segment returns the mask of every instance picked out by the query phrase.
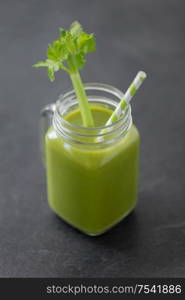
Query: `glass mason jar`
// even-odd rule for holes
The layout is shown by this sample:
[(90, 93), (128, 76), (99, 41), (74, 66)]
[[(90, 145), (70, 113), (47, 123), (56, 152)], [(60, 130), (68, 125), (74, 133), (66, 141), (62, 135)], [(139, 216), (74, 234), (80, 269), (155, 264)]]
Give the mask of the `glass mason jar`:
[[(56, 214), (68, 223), (83, 232), (89, 235), (98, 235), (103, 233), (119, 222), (129, 214), (134, 208), (136, 204), (137, 198), (138, 165), (139, 147), (139, 135), (138, 131), (132, 122), (131, 108), (129, 104), (122, 114), (119, 120), (108, 126), (100, 126), (91, 128), (87, 128), (70, 121), (67, 116), (73, 116), (78, 108), (78, 102), (74, 90), (73, 90), (60, 97), (56, 104), (51, 104), (42, 110), (42, 118), (44, 145), (43, 151), (47, 174), (48, 196), (49, 205)], [(85, 88), (92, 111), (96, 109), (101, 120), (101, 112), (109, 111), (110, 113), (115, 110), (118, 103), (123, 98), (123, 93), (119, 90), (111, 86), (103, 84), (94, 83), (90, 84), (86, 84)], [(48, 122), (49, 128), (45, 131)]]

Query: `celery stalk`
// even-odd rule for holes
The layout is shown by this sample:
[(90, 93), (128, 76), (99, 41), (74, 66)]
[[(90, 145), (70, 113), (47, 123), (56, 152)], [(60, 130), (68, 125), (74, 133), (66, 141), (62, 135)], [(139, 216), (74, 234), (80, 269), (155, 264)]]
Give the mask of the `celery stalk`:
[(83, 124), (86, 127), (93, 127), (94, 125), (94, 123), (91, 111), (89, 105), (89, 104), (85, 90), (83, 86), (79, 72), (78, 71), (70, 74), (70, 77), (78, 100)]
[(41, 61), (35, 64), (34, 67), (46, 67), (48, 72), (49, 80), (54, 81), (55, 77), (55, 73), (61, 69), (68, 73), (71, 79), (76, 95), (79, 105), (83, 122), (83, 126), (88, 127), (93, 127), (94, 123), (87, 96), (80, 76), (79, 69), (82, 69), (84, 67), (86, 60), (86, 55), (96, 49), (94, 35), (86, 33), (83, 29), (79, 22), (75, 21), (77, 22), (72, 23), (69, 30), (65, 30), (60, 28), (60, 34), (57, 40), (53, 41), (48, 47), (47, 52), (47, 58), (45, 61)]

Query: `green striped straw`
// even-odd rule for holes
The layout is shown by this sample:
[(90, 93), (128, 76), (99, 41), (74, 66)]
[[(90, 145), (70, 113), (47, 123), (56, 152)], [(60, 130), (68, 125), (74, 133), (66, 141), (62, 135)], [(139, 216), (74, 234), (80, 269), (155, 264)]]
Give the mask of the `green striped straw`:
[(110, 117), (106, 124), (106, 126), (111, 124), (118, 120), (124, 109), (129, 103), (135, 94), (142, 84), (146, 77), (146, 73), (142, 71), (139, 71), (136, 76), (132, 83), (130, 85), (123, 97), (119, 104), (118, 105), (115, 110)]
[[(117, 106), (115, 110), (110, 117), (105, 126), (106, 126), (110, 125), (118, 120), (126, 106), (127, 106), (142, 84), (146, 77), (147, 76), (145, 72), (141, 71), (139, 71), (127, 90), (120, 102)], [(108, 131), (108, 129), (104, 129), (100, 132), (103, 133), (104, 133)], [(100, 141), (104, 138), (102, 136), (97, 139)]]

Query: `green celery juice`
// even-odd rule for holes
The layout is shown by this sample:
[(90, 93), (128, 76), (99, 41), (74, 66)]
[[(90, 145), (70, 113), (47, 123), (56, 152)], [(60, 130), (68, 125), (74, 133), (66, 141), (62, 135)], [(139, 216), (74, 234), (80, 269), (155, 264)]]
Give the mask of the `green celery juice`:
[[(106, 147), (86, 147), (82, 144), (77, 145), (69, 143), (60, 136), (59, 137), (53, 127), (50, 127), (46, 134), (45, 140), (46, 156), (46, 164), (48, 188), (48, 197), (49, 203), (53, 211), (64, 220), (76, 228), (90, 235), (98, 235), (104, 232), (120, 221), (133, 210), (136, 204), (137, 197), (138, 162), (139, 142), (139, 135), (136, 128), (133, 124), (128, 132), (118, 141)], [(112, 114), (112, 110), (104, 107), (93, 106), (91, 110), (96, 127), (103, 126)], [(82, 125), (80, 112), (77, 108), (66, 116), (66, 120), (77, 125)]]

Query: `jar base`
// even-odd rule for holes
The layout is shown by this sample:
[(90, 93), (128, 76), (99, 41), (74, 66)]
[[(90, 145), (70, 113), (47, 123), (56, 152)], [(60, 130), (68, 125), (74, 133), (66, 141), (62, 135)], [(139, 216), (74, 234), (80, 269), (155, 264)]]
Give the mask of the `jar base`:
[(89, 232), (82, 229), (76, 226), (69, 221), (64, 218), (64, 217), (60, 215), (52, 208), (52, 210), (58, 218), (66, 223), (75, 229), (84, 234), (91, 237), (97, 237), (102, 235), (106, 233), (120, 223), (128, 216), (134, 211), (135, 207), (135, 206), (132, 208), (127, 212), (120, 218), (113, 223), (108, 227), (105, 229), (101, 231), (95, 232)]

